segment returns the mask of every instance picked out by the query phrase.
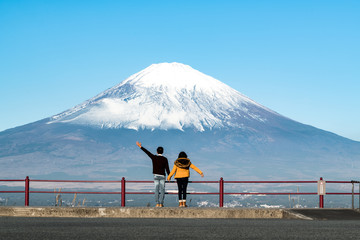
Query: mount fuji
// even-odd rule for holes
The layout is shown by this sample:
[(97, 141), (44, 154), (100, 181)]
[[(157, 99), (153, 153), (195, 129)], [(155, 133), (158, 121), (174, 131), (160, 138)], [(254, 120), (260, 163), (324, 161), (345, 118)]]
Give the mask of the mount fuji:
[[(123, 176), (132, 179), (151, 179), (151, 161), (136, 147), (135, 142), (139, 141), (153, 153), (158, 145), (162, 145), (171, 166), (180, 151), (185, 151), (194, 164), (202, 170), (208, 180), (222, 177), (231, 180), (263, 179), (310, 180), (319, 178), (348, 180), (357, 178), (360, 167), (360, 143), (314, 127), (297, 122), (279, 114), (259, 104), (223, 83), (186, 65), (178, 63), (162, 63), (152, 65), (128, 78), (119, 84), (68, 110), (43, 120), (0, 132), (0, 162), (2, 166), (0, 178), (31, 176), (35, 178), (46, 178), (117, 179)], [(199, 176), (193, 175), (194, 180)]]
[(161, 64), (154, 64), (138, 73), (131, 76), (122, 83), (75, 107), (58, 115), (52, 117), (52, 122), (67, 122), (106, 128), (147, 129), (153, 130), (157, 129), (166, 130), (173, 129), (184, 130), (184, 128), (192, 128), (198, 131), (205, 131), (205, 129), (222, 128), (226, 127), (235, 128), (245, 127), (239, 119), (243, 118), (259, 122), (266, 121), (265, 115), (272, 114), (277, 114), (258, 104), (225, 84), (186, 65), (177, 63), (163, 63)]

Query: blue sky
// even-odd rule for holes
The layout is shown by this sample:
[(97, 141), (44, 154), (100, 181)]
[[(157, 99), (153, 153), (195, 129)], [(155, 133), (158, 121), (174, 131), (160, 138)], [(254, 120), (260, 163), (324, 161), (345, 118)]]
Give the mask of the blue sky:
[(168, 62), (178, 62), (186, 64), (225, 83), (259, 103), (287, 117), (355, 140), (360, 141), (360, 0), (324, 1), (320, 0), (284, 1), (245, 0), (231, 1), (185, 1), (121, 1), (117, 0), (81, 1), (42, 1), (0, 0), (0, 131), (42, 119), (66, 110), (117, 84), (132, 74), (145, 68), (153, 63)]

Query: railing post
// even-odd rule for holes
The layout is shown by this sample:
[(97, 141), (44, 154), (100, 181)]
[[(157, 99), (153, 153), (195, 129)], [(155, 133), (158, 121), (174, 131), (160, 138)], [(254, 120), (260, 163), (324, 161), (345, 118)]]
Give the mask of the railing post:
[(121, 181), (121, 207), (125, 207), (125, 184), (126, 182), (124, 176)]
[(25, 180), (25, 206), (29, 206), (29, 194), (30, 184), (30, 180), (28, 176), (27, 176)]
[(324, 195), (320, 195), (319, 198), (319, 206), (320, 208), (324, 208)]
[(221, 176), (219, 183), (219, 207), (223, 207), (224, 197), (224, 181), (222, 177)]
[(354, 209), (354, 181), (352, 181), (352, 209)]
[[(318, 190), (319, 196), (319, 208), (324, 208), (324, 198), (325, 190), (325, 186), (320, 186), (320, 189)], [(324, 178), (320, 177), (320, 182), (324, 180), (322, 179)], [(323, 185), (325, 184), (319, 183)]]

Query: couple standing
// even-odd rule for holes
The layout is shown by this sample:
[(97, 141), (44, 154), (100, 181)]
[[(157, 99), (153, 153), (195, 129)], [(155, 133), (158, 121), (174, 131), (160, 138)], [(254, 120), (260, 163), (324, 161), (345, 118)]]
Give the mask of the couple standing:
[(146, 149), (138, 142), (136, 142), (137, 146), (141, 149), (151, 158), (153, 165), (153, 170), (155, 189), (155, 195), (156, 207), (164, 207), (165, 185), (165, 170), (168, 175), (167, 180), (170, 181), (171, 177), (175, 174), (175, 178), (177, 182), (178, 188), (179, 207), (186, 207), (186, 192), (189, 178), (190, 174), (189, 168), (193, 169), (201, 175), (201, 177), (204, 177), (203, 173), (194, 165), (190, 161), (187, 157), (186, 152), (180, 152), (178, 158), (174, 163), (174, 166), (171, 172), (170, 172), (167, 158), (162, 155), (164, 151), (162, 147), (157, 147), (157, 155), (154, 155)]

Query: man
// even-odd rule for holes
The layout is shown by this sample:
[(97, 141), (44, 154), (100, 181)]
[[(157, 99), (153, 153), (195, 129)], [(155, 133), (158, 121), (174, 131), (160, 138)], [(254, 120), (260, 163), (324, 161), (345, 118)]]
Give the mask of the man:
[(165, 169), (168, 176), (170, 172), (167, 158), (163, 156), (162, 157), (163, 152), (163, 148), (158, 146), (157, 151), (157, 155), (154, 155), (142, 146), (141, 143), (137, 142), (136, 141), (136, 145), (141, 149), (151, 158), (153, 166), (153, 170), (155, 189), (155, 195), (156, 207), (163, 207), (165, 192)]

